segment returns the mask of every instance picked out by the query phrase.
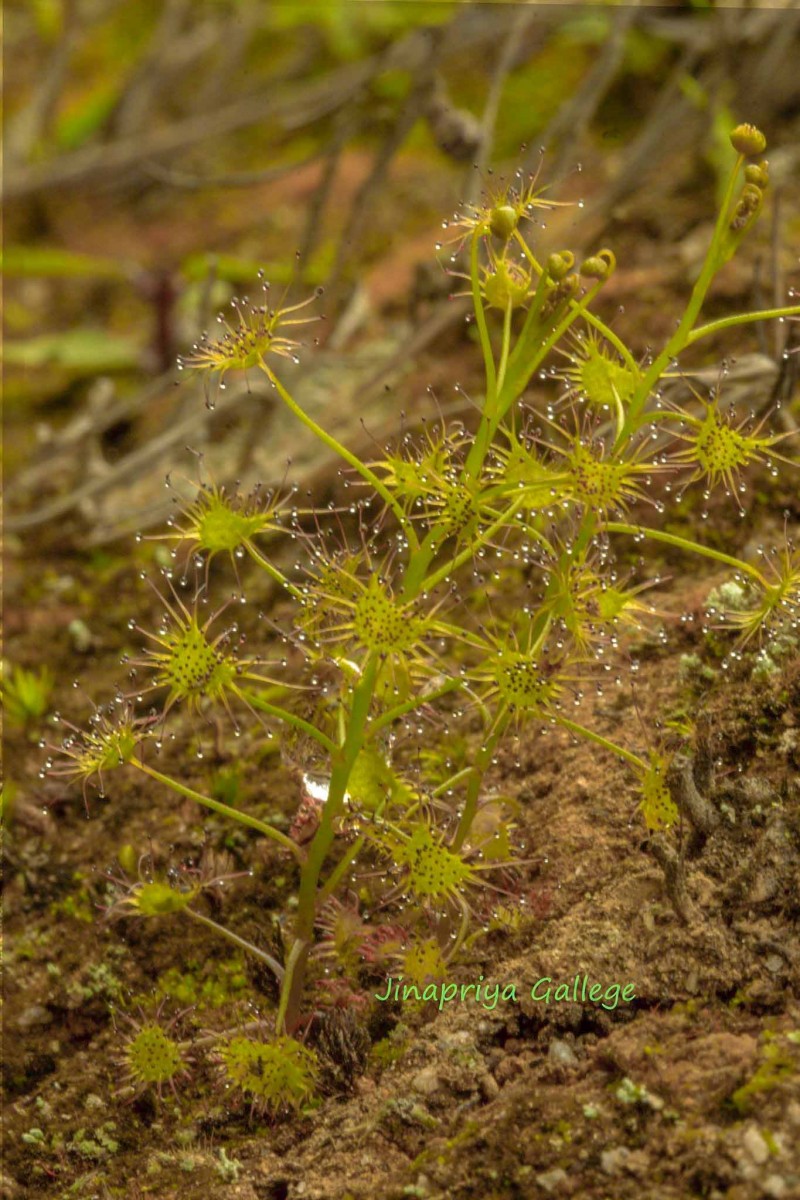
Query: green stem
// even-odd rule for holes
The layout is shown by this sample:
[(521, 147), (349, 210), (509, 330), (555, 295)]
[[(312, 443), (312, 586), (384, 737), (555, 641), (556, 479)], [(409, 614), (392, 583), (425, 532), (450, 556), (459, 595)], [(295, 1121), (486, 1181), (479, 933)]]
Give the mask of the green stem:
[(278, 1014), (278, 1028), (293, 1027), (300, 1010), (307, 958), (313, 939), (318, 900), (319, 876), (335, 835), (335, 823), (343, 808), (350, 773), (364, 742), (365, 732), (379, 668), (378, 658), (371, 657), (365, 662), (361, 680), (354, 690), (350, 712), (343, 744), (335, 748), (326, 802), (323, 807), (319, 826), (309, 846), (306, 860), (301, 869), (297, 912), (295, 941), (287, 961)]
[(489, 409), (493, 404), (497, 391), (494, 359), (481, 295), (478, 253), (480, 238), (477, 229), (472, 236), (470, 248), (470, 273), (473, 303), (478, 331), (484, 360), (487, 388), (486, 408)]
[(477, 811), (481, 785), (486, 771), (491, 764), (495, 749), (507, 726), (509, 718), (507, 710), (501, 706), (471, 769), (464, 806), (452, 845), (453, 851), (459, 851), (468, 836)]
[(620, 756), (641, 771), (647, 771), (647, 764), (638, 756), (591, 730), (560, 715), (555, 715), (554, 719), (560, 725), (580, 737), (591, 741), (612, 753)]
[(524, 503), (524, 497), (520, 495), (516, 499), (503, 514), (477, 536), (466, 548), (438, 570), (426, 578), (419, 589), (425, 592), (430, 591), (473, 557), (477, 547), (488, 541), (498, 530), (507, 525)]
[(301, 590), (285, 578), (281, 572), (260, 552), (250, 540), (244, 541), (244, 547), (253, 559), (269, 576), (275, 582), (285, 589), (296, 599), (302, 603), (305, 599)]
[[(335, 743), (328, 737), (309, 722), (285, 709), (265, 701), (258, 693), (243, 689), (233, 685), (232, 690), (246, 703), (256, 709), (276, 718), (283, 723), (293, 727), (315, 740), (329, 753), (333, 753), (337, 750)], [(255, 678), (245, 673), (241, 678), (250, 679)]]
[(461, 910), (461, 918), (458, 933), (444, 957), (444, 962), (448, 963), (453, 960), (463, 945), (467, 937), (472, 919), (472, 914), (467, 904), (461, 896), (458, 899)]
[(210, 928), (248, 953), (255, 956), (268, 965), (280, 983), (284, 976), (284, 968), (278, 963), (276, 959), (247, 940), (241, 937), (212, 919), (187, 907), (182, 910), (197, 921)]
[(676, 535), (646, 527), (608, 521), (603, 527), (607, 532), (629, 534), (633, 536), (643, 535), (652, 540), (659, 541), (694, 554), (699, 554), (708, 558), (725, 563), (737, 571), (748, 575), (764, 588), (769, 586), (768, 582), (757, 568), (730, 555)]
[(506, 306), (503, 323), (503, 334), (502, 339), (501, 356), (497, 376), (497, 389), (499, 393), (502, 389), (503, 383), (505, 376), (510, 348), (511, 322), (513, 308), (510, 298)]
[(498, 395), (497, 414), (501, 419), (525, 388), (534, 372), (550, 351), (561, 339), (573, 323), (583, 314), (602, 288), (604, 281), (599, 279), (586, 293), (580, 301), (570, 301), (566, 314), (539, 345), (533, 358), (527, 360), (519, 370), (512, 371), (503, 395)]
[(298, 405), (276, 377), (268, 370), (268, 376), (286, 405), (290, 410), (319, 440), (351, 466), (374, 490), (394, 513), (412, 548), (417, 550), (419, 545), (415, 530), (399, 503), (382, 481), (374, 474), (370, 468), (319, 425)]
[(430, 795), (434, 798), (444, 794), (466, 779), (471, 775), (473, 769), (471, 766), (461, 769), (443, 783), (437, 786)]
[(720, 265), (720, 245), (727, 227), (731, 202), (741, 166), (745, 160), (740, 154), (731, 173), (712, 237), (704, 262), (685, 311), (675, 332), (647, 370), (630, 401), (625, 426), (617, 441), (615, 449), (622, 445), (637, 427), (638, 418), (647, 401), (654, 386), (658, 382), (667, 366), (686, 346), (710, 285)]
[(298, 938), (293, 943), (286, 962), (276, 1018), (276, 1034), (280, 1036), (286, 1031), (289, 1005), (302, 990), (305, 965), (310, 947), (309, 940)]
[(334, 892), (344, 875), (360, 852), (366, 840), (361, 834), (352, 844), (326, 880), (319, 892), (318, 899), (319, 905), (323, 904), (328, 897)]
[(298, 861), (302, 861), (302, 855), (298, 847), (289, 837), (273, 827), (251, 816), (223, 803), (201, 794), (153, 768), (136, 758), (130, 758), (130, 765), (179, 794), (208, 808), (220, 815), (224, 816), (252, 829), (280, 844), (283, 848), (289, 850)]
[(408, 701), (384, 713), (370, 723), (368, 730), (370, 738), (387, 726), (423, 705), (438, 699), (461, 686), (463, 681), (459, 678), (451, 678), (430, 693), (423, 694)]
[[(600, 318), (588, 310), (583, 310), (582, 314), (584, 319), (599, 332), (609, 343), (615, 347), (630, 371), (638, 375), (638, 365), (629, 349), (618, 335)], [(545, 278), (545, 274), (542, 266), (533, 255), (519, 232), (515, 230), (515, 236), (521, 246), (526, 257), (540, 276), (539, 282), (540, 286)], [(571, 299), (570, 306), (576, 306), (580, 303)], [(526, 329), (524, 329), (520, 341), (522, 342)], [(539, 291), (537, 286), (537, 297)]]
[(800, 315), (800, 306), (790, 306), (734, 315), (719, 319), (696, 328), (688, 335), (687, 345), (691, 345), (702, 338), (706, 337), (736, 326), (762, 320), (780, 319)]

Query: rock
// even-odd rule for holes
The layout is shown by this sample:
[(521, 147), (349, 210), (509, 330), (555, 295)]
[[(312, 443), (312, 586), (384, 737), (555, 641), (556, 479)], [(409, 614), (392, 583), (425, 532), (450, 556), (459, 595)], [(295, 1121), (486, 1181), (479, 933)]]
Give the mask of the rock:
[(527, 1062), (527, 1058), (522, 1056), (504, 1058), (497, 1066), (494, 1072), (495, 1078), (501, 1085), (510, 1081), (521, 1074), (524, 1070)]
[[(663, 1064), (658, 1076), (658, 1089), (668, 1102), (693, 1111), (712, 1111), (729, 1097), (744, 1079), (750, 1078), (755, 1070), (758, 1058), (758, 1044), (752, 1036), (721, 1032), (709, 1034), (692, 1042), (691, 1049)], [(638, 1045), (632, 1042), (629, 1053), (619, 1057), (622, 1069), (637, 1072), (643, 1069)]]
[(460, 1051), (473, 1048), (475, 1044), (474, 1036), (470, 1031), (464, 1030), (457, 1030), (455, 1032), (443, 1035), (438, 1040), (440, 1046), (447, 1051)]
[(762, 1135), (756, 1127), (752, 1125), (748, 1127), (743, 1136), (742, 1142), (745, 1149), (750, 1157), (756, 1164), (761, 1165), (767, 1162), (770, 1153), (769, 1148)]
[(412, 1081), (412, 1086), (413, 1090), (422, 1095), (428, 1096), (433, 1094), (439, 1089), (441, 1082), (435, 1067), (426, 1067), (415, 1075)]
[(487, 1073), (480, 1078), (479, 1083), (479, 1090), (484, 1099), (488, 1102), (492, 1100), (499, 1094), (500, 1088), (498, 1082), (491, 1074)]
[(630, 1152), (625, 1146), (612, 1147), (602, 1152), (601, 1157), (601, 1168), (605, 1174), (612, 1175), (619, 1174), (624, 1168)]
[(567, 1042), (560, 1040), (553, 1040), (550, 1044), (548, 1050), (548, 1058), (561, 1065), (568, 1066), (574, 1066), (578, 1064), (578, 1059), (572, 1048)]
[(19, 1029), (26, 1030), (49, 1025), (53, 1019), (52, 1015), (43, 1005), (33, 1004), (24, 1009), (17, 1019), (16, 1024)]
[(779, 1200), (787, 1195), (787, 1185), (784, 1179), (778, 1175), (772, 1174), (765, 1179), (763, 1185), (764, 1194), (772, 1200)]
[(562, 1190), (568, 1179), (567, 1172), (559, 1167), (548, 1172), (536, 1176), (536, 1182), (544, 1191), (551, 1194)]

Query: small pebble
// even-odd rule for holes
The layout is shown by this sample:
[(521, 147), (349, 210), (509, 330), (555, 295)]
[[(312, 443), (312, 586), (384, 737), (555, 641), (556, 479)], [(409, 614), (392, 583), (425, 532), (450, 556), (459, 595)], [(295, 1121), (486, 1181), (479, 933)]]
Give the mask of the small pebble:
[(609, 1149), (601, 1153), (601, 1168), (603, 1172), (609, 1175), (614, 1175), (619, 1173), (624, 1167), (630, 1152), (625, 1146), (617, 1146)]
[(435, 1067), (427, 1067), (416, 1074), (412, 1080), (412, 1086), (413, 1090), (420, 1094), (428, 1096), (436, 1092), (440, 1086), (440, 1080)]
[(756, 1164), (761, 1165), (767, 1162), (770, 1152), (767, 1144), (758, 1129), (754, 1126), (749, 1126), (743, 1136), (743, 1144), (745, 1149), (751, 1158)]
[(536, 1181), (543, 1191), (551, 1194), (562, 1189), (568, 1179), (566, 1171), (560, 1168), (556, 1168), (548, 1172), (536, 1176)]
[(559, 1064), (567, 1066), (573, 1066), (578, 1064), (578, 1059), (572, 1048), (567, 1042), (560, 1040), (555, 1040), (550, 1043), (548, 1050), (548, 1058)]
[(24, 1009), (17, 1019), (16, 1024), (18, 1028), (25, 1030), (48, 1025), (52, 1022), (53, 1018), (51, 1013), (42, 1005), (34, 1004)]

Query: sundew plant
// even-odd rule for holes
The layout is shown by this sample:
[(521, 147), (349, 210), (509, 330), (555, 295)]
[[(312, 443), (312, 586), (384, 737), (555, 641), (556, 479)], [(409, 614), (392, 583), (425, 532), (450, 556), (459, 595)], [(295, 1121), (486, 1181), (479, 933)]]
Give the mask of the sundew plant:
[[(446, 223), (455, 261), (465, 261), (485, 382), (473, 431), (437, 415), (364, 462), (312, 418), (282, 382), (281, 360), (297, 355), (299, 327), (313, 318), (304, 306), (236, 303), (218, 338), (204, 338), (181, 362), (182, 369), (216, 374), (259, 369), (293, 416), (341, 460), (351, 502), (344, 510), (299, 511), (290, 493), (256, 491), (250, 498), (205, 485), (166, 535), (193, 563), (228, 557), (237, 577), (246, 570), (263, 571), (294, 611), (259, 654), (244, 644), (230, 610), (208, 616), (205, 582), (188, 602), (169, 584), (163, 627), (150, 634), (135, 668), (136, 695), (99, 716), (87, 734), (69, 734), (58, 769), (83, 782), (123, 766), (274, 843), (294, 872), (296, 894), (283, 919), (284, 959), (257, 948), (207, 915), (200, 895), (219, 881), (199, 875), (189, 885), (149, 874), (126, 884), (116, 903), (132, 915), (189, 917), (262, 959), (274, 975), (280, 994), (267, 1034), (224, 1037), (217, 1055), (229, 1085), (271, 1108), (300, 1105), (314, 1092), (314, 1052), (301, 1043), (321, 995), (358, 1000), (359, 974), (379, 965), (415, 984), (439, 979), (467, 942), (492, 923), (512, 922), (515, 909), (513, 823), (484, 785), (501, 742), (527, 726), (560, 727), (626, 762), (646, 829), (668, 831), (680, 815), (669, 785), (669, 751), (655, 741), (644, 748), (614, 741), (576, 719), (582, 695), (636, 668), (624, 650), (625, 633), (646, 626), (651, 614), (643, 588), (616, 564), (635, 544), (650, 540), (723, 564), (732, 574), (737, 604), (710, 612), (709, 623), (731, 626), (729, 651), (797, 629), (800, 612), (800, 556), (790, 543), (752, 563), (663, 530), (662, 523), (688, 490), (723, 491), (740, 510), (747, 503), (747, 468), (763, 463), (775, 474), (792, 461), (784, 434), (771, 431), (768, 416), (736, 412), (726, 401), (725, 372), (710, 393), (684, 387), (679, 405), (664, 383), (680, 374), (683, 352), (749, 322), (797, 317), (797, 305), (700, 322), (705, 294), (758, 219), (768, 182), (764, 135), (745, 124), (730, 134), (737, 156), (699, 275), (667, 344), (641, 360), (592, 309), (616, 263), (612, 250), (600, 249), (578, 264), (567, 248), (540, 260), (533, 237), (539, 213), (552, 205), (531, 179), (500, 188)], [(234, 726), (262, 721), (304, 767), (306, 788), (288, 831), (189, 786), (156, 766), (165, 728), (179, 707), (229, 715)], [(127, 1053), (127, 1067), (139, 1082), (166, 1085), (184, 1064), (168, 1032), (152, 1023), (141, 1026)], [(286, 568), (273, 553), (280, 536), (293, 538), (295, 562)], [(153, 695), (161, 698), (160, 715), (136, 715)], [(537, 394), (552, 388), (548, 404), (526, 398), (532, 380)]]

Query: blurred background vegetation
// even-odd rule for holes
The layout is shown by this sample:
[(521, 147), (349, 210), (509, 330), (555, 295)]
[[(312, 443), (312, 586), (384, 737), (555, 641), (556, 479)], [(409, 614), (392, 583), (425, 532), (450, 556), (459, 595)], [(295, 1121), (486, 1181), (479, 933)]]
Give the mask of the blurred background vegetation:
[(11, 538), (34, 528), (47, 537), (97, 545), (163, 518), (163, 474), (177, 466), (194, 470), (186, 445), (211, 457), (218, 478), (280, 476), (295, 446), (277, 423), (265, 447), (269, 392), (260, 380), (231, 388), (210, 412), (194, 380), (176, 389), (175, 359), (235, 296), (255, 287), (258, 270), (298, 300), (311, 286), (326, 285), (325, 321), (313, 330), (324, 348), (298, 368), (306, 403), (348, 414), (374, 413), (373, 435), (397, 418), (384, 390), (404, 378), (445, 388), (458, 368), (463, 319), (446, 297), (460, 288), (435, 252), (443, 217), (479, 193), (491, 170), (507, 178), (517, 169), (538, 170), (553, 196), (583, 203), (555, 213), (540, 237), (581, 250), (610, 241), (624, 266), (616, 288), (643, 349), (658, 329), (638, 329), (636, 303), (691, 275), (713, 214), (714, 192), (729, 162), (728, 128), (744, 118), (763, 125), (770, 141), (774, 204), (759, 245), (729, 277), (729, 299), (767, 299), (797, 267), (798, 217), (791, 186), (798, 167), (800, 16), (795, 7), (716, 8), (705, 0), (667, 6), (468, 3), (390, 0), (11, 0), (6, 4), (5, 313), (6, 474)]

